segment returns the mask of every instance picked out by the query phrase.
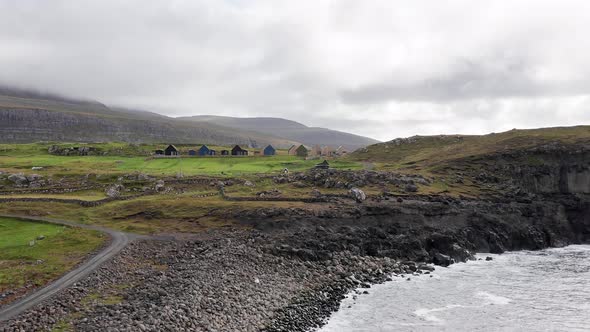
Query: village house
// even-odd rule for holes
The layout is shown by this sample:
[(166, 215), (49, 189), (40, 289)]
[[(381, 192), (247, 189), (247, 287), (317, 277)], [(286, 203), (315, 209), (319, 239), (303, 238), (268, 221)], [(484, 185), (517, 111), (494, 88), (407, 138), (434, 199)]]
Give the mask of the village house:
[(164, 155), (165, 151), (164, 153), (164, 150), (158, 149), (156, 150), (155, 151), (155, 155)]
[(231, 152), (232, 157), (233, 156), (246, 156), (248, 155), (248, 151), (243, 149), (238, 145), (235, 145)]
[(266, 156), (272, 156), (276, 154), (276, 152), (275, 148), (270, 145), (268, 145), (265, 149), (264, 147), (263, 154)]
[(332, 147), (329, 146), (325, 146), (321, 148), (321, 155), (324, 156), (328, 157), (332, 156), (334, 151)]
[(178, 149), (173, 145), (170, 145), (165, 149), (164, 154), (167, 156), (179, 156), (180, 154)]
[(311, 149), (309, 153), (310, 156), (318, 156), (322, 155), (322, 149), (319, 145), (315, 144)]
[(230, 151), (228, 150), (221, 150), (221, 155), (224, 156), (230, 155)]
[(206, 145), (202, 145), (198, 152), (199, 156), (206, 156), (210, 154), (210, 150)]
[(292, 155), (293, 156), (297, 155), (297, 150), (298, 146), (294, 145), (293, 145), (289, 148), (288, 153), (288, 155)]
[(196, 151), (191, 149), (191, 150), (188, 151), (189, 156), (196, 156), (197, 152)]
[(296, 149), (296, 155), (300, 157), (307, 157), (309, 152), (307, 148), (305, 146), (301, 145)]
[(336, 149), (335, 153), (336, 155), (341, 156), (345, 155), (347, 154), (347, 150), (342, 146), (340, 146)]
[(211, 156), (215, 156), (217, 154), (216, 150), (210, 149), (209, 151), (209, 155)]

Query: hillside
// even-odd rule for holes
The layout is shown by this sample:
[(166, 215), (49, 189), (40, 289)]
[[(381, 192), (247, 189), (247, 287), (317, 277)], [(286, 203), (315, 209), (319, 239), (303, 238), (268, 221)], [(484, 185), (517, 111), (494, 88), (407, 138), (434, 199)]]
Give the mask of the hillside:
[(100, 142), (117, 141), (139, 143), (167, 142), (179, 144), (184, 143), (202, 143), (222, 145), (240, 144), (252, 147), (261, 147), (270, 143), (279, 148), (286, 148), (293, 144), (345, 146), (351, 150), (378, 142), (372, 139), (337, 131), (320, 128), (311, 128), (293, 121), (277, 118), (239, 118), (208, 116), (200, 116), (181, 118), (173, 118), (147, 111), (108, 106), (96, 101), (78, 99), (52, 94), (4, 87), (0, 86), (0, 136), (5, 143), (24, 143), (40, 141)]
[(425, 166), (438, 164), (442, 162), (452, 160), (481, 155), (488, 155), (498, 153), (503, 153), (542, 146), (549, 144), (590, 144), (590, 126), (577, 126), (573, 127), (562, 127), (519, 130), (511, 130), (506, 132), (483, 135), (449, 135), (427, 136), (415, 136), (407, 138), (399, 138), (386, 142), (372, 145), (354, 152), (350, 155), (351, 159), (374, 162), (378, 162), (400, 167), (419, 164)]
[(169, 142), (174, 143), (201, 143), (231, 145), (240, 144), (256, 147), (272, 144), (278, 147), (287, 147), (298, 142), (263, 134), (219, 126), (211, 123), (188, 122), (149, 112), (112, 107), (107, 106), (98, 102), (79, 100), (47, 94), (43, 94), (3, 88), (0, 92), (12, 95), (0, 95), (0, 136), (5, 143), (20, 143), (44, 141), (98, 142), (117, 141), (140, 143)]
[(349, 155), (350, 161), (361, 161), (372, 164), (376, 169), (400, 171), (406, 173), (416, 173), (436, 178), (431, 190), (435, 192), (443, 192), (469, 195), (496, 192), (505, 197), (522, 194), (522, 190), (534, 193), (586, 193), (590, 191), (590, 126), (577, 126), (520, 130), (513, 130), (502, 133), (477, 136), (450, 135), (438, 136), (418, 136), (398, 139), (361, 149)]
[(378, 141), (373, 139), (348, 133), (323, 128), (313, 127), (308, 127), (300, 123), (294, 121), (277, 118), (260, 117), (246, 118), (227, 117), (207, 115), (179, 118), (197, 122), (208, 122), (227, 127), (246, 130), (300, 142), (308, 146), (319, 145), (343, 146), (350, 150), (354, 150), (372, 144), (378, 143)]
[(590, 126), (577, 126), (573, 127), (562, 127), (521, 130), (513, 130), (501, 133), (494, 133), (486, 135), (458, 135), (416, 136), (408, 138), (399, 138), (388, 142), (372, 145), (356, 151), (349, 156), (351, 160), (375, 163), (380, 168), (384, 169), (430, 171), (441, 170), (448, 167), (461, 168), (473, 168), (479, 164), (503, 156), (509, 156), (514, 160), (521, 158), (520, 162), (526, 163), (539, 162), (530, 156), (545, 151), (554, 151), (553, 155), (559, 157), (559, 151), (566, 153), (572, 153), (581, 149), (586, 150), (590, 149)]

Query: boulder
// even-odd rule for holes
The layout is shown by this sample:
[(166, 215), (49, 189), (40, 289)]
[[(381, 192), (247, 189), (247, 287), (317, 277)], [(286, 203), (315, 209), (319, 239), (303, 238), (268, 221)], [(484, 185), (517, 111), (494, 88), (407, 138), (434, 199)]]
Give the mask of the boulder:
[(27, 185), (28, 183), (28, 179), (22, 173), (18, 173), (16, 174), (12, 174), (8, 176), (8, 180), (12, 182), (16, 185)]
[(273, 189), (271, 190), (258, 192), (256, 195), (261, 198), (269, 197), (274, 198), (280, 197), (282, 194), (283, 193), (279, 190), (277, 189)]
[(137, 180), (140, 181), (149, 181), (150, 179), (150, 177), (146, 174), (142, 173), (138, 173), (137, 176)]
[(165, 182), (161, 179), (157, 181), (154, 188), (156, 192), (161, 192), (165, 190)]
[(311, 192), (311, 196), (317, 198), (318, 198), (323, 196), (321, 192), (317, 189), (313, 189)]
[(107, 188), (105, 192), (108, 197), (112, 198), (116, 198), (121, 196), (121, 192), (125, 189), (123, 185), (119, 184), (115, 184)]
[(244, 184), (244, 186), (251, 187), (255, 187), (255, 184), (253, 182), (249, 181), (245, 181)]
[(432, 259), (433, 264), (441, 266), (446, 267), (454, 263), (453, 259), (450, 256), (439, 253), (435, 253)]
[(356, 188), (352, 188), (351, 190), (350, 188), (349, 194), (359, 203), (360, 203), (366, 200), (366, 194), (360, 189)]
[(53, 154), (57, 154), (61, 152), (61, 148), (57, 145), (53, 145), (48, 148), (48, 153)]
[(42, 176), (37, 174), (33, 174), (26, 176), (26, 179), (30, 182), (38, 181), (42, 179)]
[(416, 185), (412, 184), (407, 184), (405, 187), (405, 191), (408, 192), (416, 192), (418, 191), (418, 187)]

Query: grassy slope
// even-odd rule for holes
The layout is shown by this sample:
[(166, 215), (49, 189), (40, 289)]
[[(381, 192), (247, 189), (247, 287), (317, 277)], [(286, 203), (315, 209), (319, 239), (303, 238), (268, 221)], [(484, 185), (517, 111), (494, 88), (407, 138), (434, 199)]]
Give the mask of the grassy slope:
[[(150, 112), (136, 111), (114, 107), (110, 108), (97, 102), (65, 101), (37, 98), (18, 97), (1, 95), (0, 90), (0, 111), (9, 109), (24, 110), (38, 110), (59, 113), (66, 113), (84, 117), (95, 118), (97, 123), (102, 119), (118, 121), (122, 123), (144, 123), (147, 128), (158, 128), (167, 132), (172, 142), (182, 141), (174, 133), (180, 128), (186, 133), (200, 132), (198, 136), (207, 141), (212, 141), (211, 137), (215, 135), (243, 142), (251, 141), (271, 143), (278, 146), (289, 146), (298, 142), (255, 132), (220, 126), (213, 123), (190, 121), (173, 118)], [(92, 128), (85, 128), (85, 132), (79, 134), (88, 138), (83, 141), (91, 141), (96, 137), (103, 137), (99, 135), (93, 135)], [(140, 136), (144, 133), (139, 132), (135, 134)], [(146, 137), (145, 141), (154, 141)], [(190, 142), (191, 140), (183, 139)]]
[(422, 171), (435, 170), (440, 164), (449, 163), (467, 158), (503, 152), (515, 151), (557, 142), (564, 144), (584, 143), (590, 143), (590, 126), (577, 126), (575, 127), (563, 127), (526, 130), (513, 130), (502, 133), (477, 136), (450, 135), (442, 136), (418, 136), (407, 139), (407, 141), (397, 145), (394, 141), (373, 145), (355, 152), (349, 156), (349, 160), (357, 161), (374, 162), (381, 169), (413, 170)]
[[(0, 292), (29, 285), (40, 286), (58, 277), (78, 264), (87, 254), (96, 249), (104, 242), (104, 236), (98, 232), (66, 227), (45, 223), (6, 218), (0, 218)], [(40, 235), (44, 235), (45, 239), (36, 241), (36, 245), (30, 246), (30, 242), (36, 239)]]
[(233, 202), (224, 200), (217, 196), (201, 198), (194, 198), (194, 191), (180, 195), (163, 195), (147, 196), (131, 200), (113, 202), (96, 207), (82, 207), (76, 204), (34, 202), (15, 202), (10, 204), (0, 203), (0, 212), (8, 214), (19, 214), (42, 215), (87, 224), (94, 224), (129, 232), (143, 234), (152, 234), (177, 232), (194, 233), (209, 229), (231, 225), (236, 226), (233, 219), (210, 214), (211, 210), (226, 212), (232, 210), (239, 211), (245, 209), (269, 207), (309, 207), (314, 204), (299, 202)]
[(307, 145), (312, 146), (316, 144), (323, 145), (330, 145), (335, 148), (341, 145), (350, 149), (354, 149), (372, 144), (379, 143), (375, 139), (324, 128), (312, 127), (308, 127), (298, 122), (277, 118), (242, 118), (205, 115), (179, 118), (188, 121), (207, 122), (216, 124), (225, 127), (230, 127), (240, 130), (245, 129), (256, 132), (300, 142)]
[[(158, 145), (144, 145), (133, 147), (125, 144), (115, 143), (107, 144), (93, 144), (89, 145), (121, 155), (93, 156), (57, 156), (47, 153), (47, 144), (0, 144), (0, 170), (10, 172), (17, 172), (32, 173), (31, 168), (36, 166), (44, 168), (33, 172), (43, 175), (81, 175), (90, 173), (103, 174), (118, 174), (131, 173), (137, 171), (153, 175), (174, 175), (181, 172), (185, 175), (239, 175), (251, 173), (264, 173), (278, 171), (287, 168), (294, 171), (308, 169), (314, 166), (319, 160), (306, 160), (294, 156), (280, 155), (269, 157), (260, 156), (240, 157), (219, 156), (215, 157), (159, 158), (148, 158), (144, 155), (155, 149)], [(335, 168), (354, 169), (361, 167), (359, 163), (349, 161), (335, 160), (331, 163)], [(178, 147), (188, 151), (189, 147)], [(211, 147), (219, 150), (223, 147)]]

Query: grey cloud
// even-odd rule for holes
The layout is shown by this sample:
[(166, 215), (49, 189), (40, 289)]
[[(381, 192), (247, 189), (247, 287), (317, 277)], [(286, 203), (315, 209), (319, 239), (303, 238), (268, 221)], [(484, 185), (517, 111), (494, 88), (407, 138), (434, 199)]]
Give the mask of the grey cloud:
[(571, 98), (590, 94), (590, 40), (581, 33), (590, 29), (590, 3), (582, 0), (547, 1), (525, 0), (519, 2), (500, 0), (485, 4), (464, 0), (436, 3), (429, 1), (396, 2), (388, 0), (352, 1), (200, 0), (196, 1), (34, 0), (20, 1), (0, 0), (0, 83), (49, 91), (76, 97), (92, 98), (108, 104), (152, 110), (171, 115), (214, 114), (236, 116), (278, 116), (293, 119), (312, 126), (322, 126), (383, 139), (405, 135), (453, 132), (480, 133), (527, 125), (552, 125), (588, 121), (584, 102), (576, 104)]
[(450, 66), (450, 73), (417, 80), (402, 73), (394, 73), (389, 80), (342, 91), (339, 96), (346, 103), (356, 104), (373, 103), (379, 103), (393, 100), (398, 101), (425, 101), (446, 102), (460, 100), (507, 98), (523, 98), (557, 96), (570, 96), (590, 94), (590, 79), (578, 79), (557, 83), (552, 81), (535, 78), (535, 68), (528, 65), (523, 61), (507, 61), (503, 59), (489, 58), (476, 61), (456, 61), (454, 65)]

